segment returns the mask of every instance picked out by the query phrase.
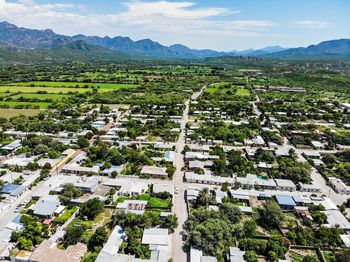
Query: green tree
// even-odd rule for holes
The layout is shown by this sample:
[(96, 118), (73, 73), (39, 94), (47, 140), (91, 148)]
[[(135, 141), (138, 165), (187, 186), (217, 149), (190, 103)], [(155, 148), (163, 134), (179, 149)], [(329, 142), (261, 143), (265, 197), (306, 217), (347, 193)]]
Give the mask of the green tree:
[(90, 251), (98, 251), (102, 248), (104, 244), (108, 239), (108, 234), (106, 229), (104, 228), (106, 227), (98, 227), (90, 239), (88, 243), (88, 247)]
[(261, 214), (261, 219), (264, 225), (268, 227), (278, 227), (284, 219), (284, 215), (282, 210), (276, 201), (272, 200), (268, 200), (266, 204), (265, 203), (263, 209), (260, 210)]
[(94, 198), (90, 199), (81, 205), (80, 214), (81, 215), (88, 218), (89, 219), (93, 219), (100, 213), (104, 210), (104, 204), (97, 198)]

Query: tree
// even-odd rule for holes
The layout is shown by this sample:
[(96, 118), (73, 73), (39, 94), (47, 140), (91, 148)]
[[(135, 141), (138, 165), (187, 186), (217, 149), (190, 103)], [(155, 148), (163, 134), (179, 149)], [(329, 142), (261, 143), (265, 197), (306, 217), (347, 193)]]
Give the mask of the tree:
[(266, 204), (264, 204), (264, 208), (260, 210), (261, 212), (261, 219), (264, 225), (266, 225), (268, 227), (277, 227), (280, 225), (284, 218), (284, 215), (282, 210), (276, 201), (272, 200), (268, 200)]
[(82, 136), (80, 136), (77, 141), (78, 146), (81, 148), (85, 148), (89, 147), (90, 144), (88, 139), (86, 137)]
[(310, 255), (309, 256), (305, 256), (302, 261), (303, 262), (320, 262), (320, 260), (316, 257), (318, 256), (314, 256)]
[(246, 262), (258, 262), (257, 256), (255, 252), (251, 250), (249, 250), (245, 252), (244, 257), (244, 258)]
[(84, 224), (78, 224), (72, 223), (74, 224), (69, 225), (66, 231), (63, 241), (64, 246), (67, 247), (71, 245), (74, 245), (81, 241), (81, 239), (84, 233), (86, 232), (87, 228)]
[(94, 199), (89, 199), (87, 202), (83, 203), (80, 210), (80, 214), (83, 216), (88, 218), (89, 219), (94, 219), (98, 214), (104, 210), (104, 204), (97, 198), (92, 198)]
[(98, 227), (90, 239), (88, 243), (88, 247), (90, 251), (98, 251), (102, 248), (104, 243), (108, 240), (108, 234), (105, 228), (106, 227)]
[(212, 198), (209, 188), (203, 188), (199, 193), (197, 199), (197, 204), (206, 206), (207, 207), (208, 207), (210, 203)]
[(18, 241), (17, 245), (18, 249), (23, 250), (31, 250), (31, 249), (33, 245), (32, 241), (29, 239), (24, 238), (26, 237), (20, 237), (18, 240)]
[(221, 205), (220, 206), (220, 211), (222, 212), (223, 216), (226, 216), (231, 223), (236, 223), (241, 219), (242, 215), (242, 213), (239, 208), (232, 203), (228, 202)]

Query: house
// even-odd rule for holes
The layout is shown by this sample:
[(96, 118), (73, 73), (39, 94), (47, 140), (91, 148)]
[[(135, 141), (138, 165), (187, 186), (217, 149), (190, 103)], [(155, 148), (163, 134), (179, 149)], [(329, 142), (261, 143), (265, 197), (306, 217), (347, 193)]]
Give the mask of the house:
[(120, 203), (118, 203), (116, 208), (119, 209), (123, 209), (128, 213), (140, 214), (142, 215), (144, 213), (146, 206), (148, 202), (143, 200), (125, 200), (124, 202)]
[(70, 246), (63, 250), (57, 248), (56, 244), (48, 240), (44, 240), (34, 251), (30, 257), (29, 261), (34, 262), (80, 262), (84, 255), (87, 250), (86, 244), (79, 243), (75, 245)]
[(249, 203), (250, 197), (249, 192), (246, 190), (235, 190), (231, 189), (230, 191), (230, 195), (232, 199), (243, 202)]
[(277, 190), (288, 191), (290, 191), (291, 192), (296, 190), (296, 186), (293, 182), (293, 181), (286, 179), (275, 179), (276, 184), (277, 186)]
[(24, 185), (20, 185), (8, 183), (2, 188), (1, 187), (0, 193), (5, 194), (16, 197), (22, 194), (27, 188), (28, 187)]
[(114, 172), (118, 175), (120, 175), (124, 167), (123, 165), (118, 165), (120, 166), (112, 166), (109, 168), (103, 170), (102, 173), (103, 175), (107, 175), (107, 176), (111, 177)]
[(317, 141), (311, 141), (311, 143), (314, 149), (323, 149), (324, 147), (324, 146), (321, 142)]
[(247, 176), (245, 177), (237, 177), (236, 180), (243, 188), (247, 188), (260, 187), (266, 189), (276, 189), (277, 186), (275, 181), (272, 179), (265, 179), (261, 178), (256, 175), (251, 174), (247, 174)]
[(243, 262), (245, 261), (244, 257), (245, 253), (245, 251), (241, 251), (239, 248), (235, 247), (230, 247), (229, 250), (229, 254), (230, 262)]
[(142, 194), (147, 191), (149, 185), (145, 182), (133, 181), (118, 179), (110, 179), (103, 182), (103, 185), (111, 187), (115, 187), (118, 191), (117, 194), (120, 196), (129, 197), (138, 196)]
[(84, 175), (88, 175), (92, 174), (97, 175), (99, 174), (99, 166), (87, 167), (81, 166), (80, 164), (76, 163), (68, 163), (70, 164), (66, 164), (62, 169), (61, 172), (71, 174)]
[(289, 157), (290, 155), (289, 150), (286, 148), (277, 148), (279, 149), (275, 150), (275, 155), (278, 157)]
[(350, 231), (350, 223), (344, 215), (337, 209), (336, 210), (332, 210), (320, 211), (323, 213), (327, 216), (327, 224), (323, 225), (329, 227), (334, 227), (338, 226), (345, 231), (348, 232)]
[(171, 195), (175, 194), (174, 193), (174, 186), (171, 184), (165, 184), (155, 183), (154, 185), (153, 183), (153, 187), (152, 189), (153, 193), (158, 194), (156, 193), (167, 192)]
[(346, 247), (349, 248), (350, 246), (350, 235), (349, 235), (343, 234), (345, 235), (340, 235), (340, 237)]
[(329, 181), (331, 186), (337, 193), (342, 194), (350, 194), (350, 187), (344, 183), (341, 179), (333, 177), (329, 177)]
[(49, 195), (47, 196), (42, 198), (38, 200), (38, 201), (34, 207), (33, 210), (33, 214), (40, 217), (47, 218), (51, 218), (54, 216), (55, 212), (57, 209), (61, 209), (60, 206), (61, 206), (60, 203), (59, 199), (57, 195)]
[(18, 167), (26, 167), (29, 163), (34, 162), (35, 157), (26, 157), (23, 153), (22, 155), (12, 156), (1, 163), (1, 166), (5, 166)]
[(21, 140), (18, 139), (13, 141), (9, 144), (1, 147), (2, 150), (5, 150), (11, 152), (21, 147), (22, 147), (22, 143)]
[(62, 159), (55, 159), (43, 158), (39, 160), (38, 159), (37, 163), (41, 169), (42, 168), (44, 167), (46, 163), (50, 164), (51, 168), (55, 168), (57, 165), (61, 160)]
[(235, 179), (230, 177), (224, 177), (216, 176), (208, 174), (200, 175), (196, 174), (193, 172), (185, 172), (185, 179), (187, 182), (194, 183), (208, 184), (215, 185), (222, 185), (227, 183), (228, 185), (233, 186), (234, 186), (235, 182)]
[(294, 208), (296, 205), (295, 201), (294, 200), (291, 196), (285, 195), (276, 195), (275, 197), (278, 203), (282, 209), (289, 210), (294, 210)]
[(303, 154), (306, 158), (317, 159), (319, 159), (321, 156), (319, 152), (315, 151), (304, 151)]
[(142, 238), (142, 244), (151, 245), (164, 246), (168, 246), (169, 237), (168, 234), (169, 234), (168, 229), (164, 228), (150, 228), (144, 230)]
[(259, 145), (260, 146), (265, 145), (265, 142), (263, 138), (259, 135), (257, 136), (252, 139), (252, 143), (255, 145)]
[(304, 192), (308, 192), (321, 193), (321, 189), (318, 185), (314, 184), (306, 184), (299, 182), (298, 185), (300, 191)]
[(190, 262), (215, 262), (218, 260), (214, 257), (210, 256), (204, 256), (201, 250), (196, 249), (191, 247), (190, 252)]
[(145, 175), (149, 175), (153, 177), (160, 178), (167, 178), (168, 176), (167, 172), (165, 167), (151, 166), (143, 166), (142, 170), (141, 170), (140, 174)]
[(257, 165), (257, 166), (260, 170), (267, 171), (271, 169), (272, 167), (272, 165), (264, 162), (259, 162)]
[(113, 230), (108, 239), (106, 243), (98, 255), (95, 261), (98, 262), (107, 262), (114, 261), (129, 262), (133, 262), (134, 260), (134, 256), (129, 255), (119, 254), (119, 248), (120, 246), (126, 238), (126, 234), (125, 233), (121, 227), (117, 225)]
[(80, 189), (85, 192), (90, 193), (94, 193), (97, 188), (99, 184), (100, 180), (98, 177), (94, 176), (93, 177), (89, 177), (87, 180), (83, 180), (79, 182), (74, 184), (74, 186)]

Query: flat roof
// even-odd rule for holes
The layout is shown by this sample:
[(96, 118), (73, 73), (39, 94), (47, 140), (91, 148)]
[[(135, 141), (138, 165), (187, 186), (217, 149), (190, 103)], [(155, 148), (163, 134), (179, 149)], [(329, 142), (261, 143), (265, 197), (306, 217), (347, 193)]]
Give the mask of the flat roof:
[(168, 244), (168, 229), (162, 228), (152, 228), (148, 229), (145, 229), (143, 235), (142, 240), (142, 244), (157, 245), (167, 246)]
[(277, 195), (275, 196), (277, 201), (280, 205), (295, 206), (296, 206), (296, 204), (293, 198), (291, 197), (293, 196), (285, 195)]

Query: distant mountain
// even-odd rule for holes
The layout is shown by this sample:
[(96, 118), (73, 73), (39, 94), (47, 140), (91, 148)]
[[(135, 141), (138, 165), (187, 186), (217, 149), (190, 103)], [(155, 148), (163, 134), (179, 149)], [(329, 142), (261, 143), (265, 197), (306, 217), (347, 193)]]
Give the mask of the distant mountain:
[(241, 56), (258, 56), (263, 54), (267, 54), (281, 51), (286, 50), (288, 49), (280, 46), (276, 45), (277, 46), (269, 46), (264, 48), (258, 49), (248, 49), (240, 51), (239, 51), (234, 50), (228, 53)]
[(182, 45), (165, 46), (149, 39), (134, 41), (127, 37), (113, 37), (115, 38), (93, 36), (77, 35), (72, 37), (58, 34), (49, 29), (45, 30), (40, 30), (21, 28), (7, 22), (2, 22), (0, 25), (0, 42), (15, 46), (19, 48), (27, 49), (44, 48), (52, 48), (56, 47), (79, 40), (81, 40), (89, 44), (98, 45), (113, 50), (133, 55), (137, 55), (157, 57), (190, 58), (201, 58), (222, 55), (223, 53), (212, 50), (195, 50)]
[(150, 39), (146, 39), (134, 41), (128, 37), (105, 37), (78, 35), (72, 36), (68, 36), (57, 34), (50, 29), (41, 30), (21, 28), (7, 22), (0, 22), (0, 61), (16, 61), (20, 62), (41, 59), (44, 61), (77, 59), (82, 60), (105, 60), (122, 59), (126, 57), (150, 58), (193, 59), (197, 59), (221, 57), (255, 57), (261, 58), (284, 59), (348, 59), (350, 56), (350, 39), (344, 39), (327, 41), (304, 48), (305, 47), (287, 49), (279, 46), (271, 46), (260, 49), (249, 49), (241, 51), (221, 52), (208, 49), (200, 50), (192, 49), (186, 46), (179, 44), (168, 46), (163, 45)]
[(337, 40), (324, 41), (316, 45), (311, 45), (305, 48), (304, 47), (294, 48), (289, 49), (283, 51), (259, 55), (262, 57), (268, 58), (289, 59), (350, 59), (350, 39), (341, 39)]
[(79, 61), (115, 61), (129, 59), (131, 58), (128, 55), (99, 46), (95, 45), (92, 45), (80, 40), (76, 41), (52, 48), (48, 48), (26, 49), (16, 47), (12, 45), (4, 44), (0, 44), (0, 63), (18, 63), (39, 62), (70, 61), (74, 60)]

